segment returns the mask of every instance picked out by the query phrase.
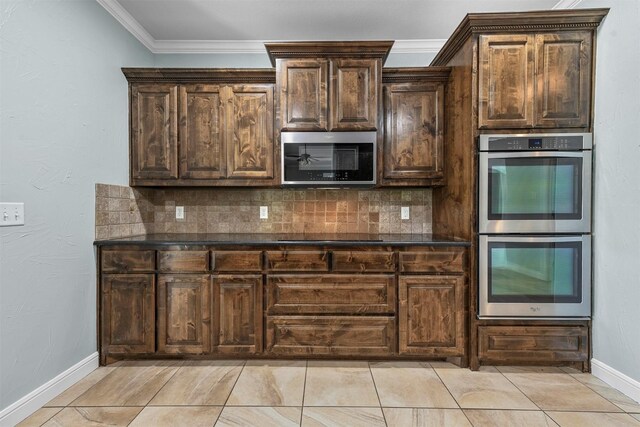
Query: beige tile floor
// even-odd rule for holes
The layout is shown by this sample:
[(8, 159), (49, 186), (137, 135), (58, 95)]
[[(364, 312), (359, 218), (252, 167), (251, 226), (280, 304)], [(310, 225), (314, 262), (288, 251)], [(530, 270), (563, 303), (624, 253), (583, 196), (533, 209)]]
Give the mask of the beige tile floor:
[(312, 426), (374, 427), (379, 426), (468, 426), (574, 426), (578, 427), (640, 426), (640, 405), (593, 376), (566, 368), (504, 367), (486, 367), (474, 372), (441, 362), (291, 361), (158, 361), (122, 362), (98, 369), (58, 396), (19, 425), (24, 426), (217, 426), (257, 426), (261, 427)]

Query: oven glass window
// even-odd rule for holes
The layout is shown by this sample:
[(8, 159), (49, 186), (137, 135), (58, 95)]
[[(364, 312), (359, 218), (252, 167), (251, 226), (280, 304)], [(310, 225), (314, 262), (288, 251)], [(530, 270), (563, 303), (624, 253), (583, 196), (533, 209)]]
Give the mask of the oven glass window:
[(338, 144), (330, 143), (290, 143), (283, 144), (284, 156), (284, 175), (286, 181), (372, 181), (374, 176), (373, 163), (373, 150), (374, 144), (370, 143)]
[(581, 219), (582, 191), (582, 158), (537, 157), (533, 158), (501, 158), (489, 159), (488, 181), (489, 185), (489, 208), (488, 219), (493, 220), (509, 219), (513, 220), (544, 219)]
[(489, 302), (518, 303), (538, 302), (557, 303), (578, 303), (582, 301), (581, 284), (582, 247), (580, 242), (559, 242), (555, 243), (527, 242), (488, 242), (488, 286)]

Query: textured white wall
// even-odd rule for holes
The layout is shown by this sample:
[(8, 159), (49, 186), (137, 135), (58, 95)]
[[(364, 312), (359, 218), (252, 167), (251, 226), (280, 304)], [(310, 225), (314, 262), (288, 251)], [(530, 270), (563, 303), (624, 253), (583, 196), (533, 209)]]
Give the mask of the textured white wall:
[(0, 410), (6, 407), (96, 351), (96, 319), (95, 262), (92, 244), (94, 225), (94, 183), (101, 182), (127, 184), (128, 152), (127, 83), (119, 68), (123, 66), (153, 66), (154, 57), (96, 2), (88, 0), (0, 0), (0, 201), (25, 201), (26, 227), (0, 228)]
[(594, 237), (594, 287), (593, 350), (595, 358), (634, 379), (640, 381), (640, 210), (640, 0), (586, 0), (580, 3), (580, 8), (607, 7), (611, 9), (598, 31), (597, 50), (595, 116), (594, 136), (595, 140)]

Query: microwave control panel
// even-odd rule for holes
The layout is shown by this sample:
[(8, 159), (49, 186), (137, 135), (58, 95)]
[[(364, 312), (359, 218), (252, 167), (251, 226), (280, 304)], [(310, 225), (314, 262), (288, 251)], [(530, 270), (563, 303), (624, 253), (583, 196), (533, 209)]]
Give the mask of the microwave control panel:
[(591, 149), (591, 134), (549, 134), (511, 135), (506, 134), (502, 135), (480, 135), (480, 151), (570, 151)]

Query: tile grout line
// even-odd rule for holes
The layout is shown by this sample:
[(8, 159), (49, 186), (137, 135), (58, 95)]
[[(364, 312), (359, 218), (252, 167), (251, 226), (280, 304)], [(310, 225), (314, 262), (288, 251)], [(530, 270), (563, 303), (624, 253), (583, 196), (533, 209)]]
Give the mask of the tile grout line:
[[(637, 412), (630, 412), (626, 410), (619, 405), (615, 402), (605, 396), (601, 393), (591, 385), (581, 381), (577, 378), (573, 376), (575, 374), (567, 373), (568, 375), (597, 394), (614, 405), (620, 409), (625, 413), (630, 414), (634, 414), (640, 412), (640, 408)], [(607, 384), (606, 386), (597, 386), (600, 387), (606, 387), (621, 393), (620, 391), (612, 387)], [(585, 373), (592, 376), (594, 375), (590, 373)], [(628, 397), (623, 393), (622, 393), (624, 397)], [(637, 405), (638, 405), (638, 402), (633, 402)]]
[(531, 402), (536, 406), (539, 410), (544, 412), (544, 409), (543, 409), (532, 399), (512, 381), (497, 367), (495, 367), (499, 374), (501, 375), (508, 381), (521, 393)]
[(228, 401), (236, 386), (239, 379), (242, 374), (248, 360), (244, 360), (242, 364), (242, 368), (235, 381), (232, 388), (231, 388), (227, 397), (223, 405), (222, 404), (222, 409), (218, 415), (214, 423), (214, 427), (216, 425), (219, 420), (224, 410), (227, 406)]
[(383, 420), (386, 426), (388, 427), (388, 424), (386, 420), (386, 416), (384, 412), (379, 394), (373, 373), (371, 367), (371, 362), (367, 360), (367, 366), (371, 376), (373, 383), (375, 392), (379, 402), (379, 407), (381, 412), (383, 416)]
[[(443, 385), (451, 397), (458, 407), (458, 409), (463, 410), (463, 409), (460, 405), (460, 404), (452, 393), (449, 389), (444, 381), (440, 376), (437, 371), (431, 364), (432, 363), (427, 362), (437, 377)], [(465, 368), (461, 368), (459, 369), (463, 369)]]
[(157, 391), (142, 408), (138, 413), (127, 425), (127, 427), (132, 424), (135, 420), (145, 408), (147, 408), (149, 404), (168, 383), (182, 368), (184, 365), (184, 361), (181, 361), (180, 364), (176, 370), (167, 380)]
[(428, 362), (430, 367), (441, 382), (458, 407), (459, 411), (460, 410), (471, 426), (475, 426), (471, 420), (468, 416), (465, 411), (450, 390), (443, 379), (441, 378), (436, 369), (430, 362)]
[(306, 384), (308, 369), (308, 360), (305, 360), (305, 375), (303, 385), (302, 400), (300, 417), (300, 421), (299, 425), (302, 426), (303, 417), (304, 409), (304, 405), (306, 389)]

